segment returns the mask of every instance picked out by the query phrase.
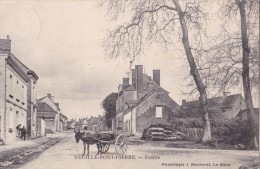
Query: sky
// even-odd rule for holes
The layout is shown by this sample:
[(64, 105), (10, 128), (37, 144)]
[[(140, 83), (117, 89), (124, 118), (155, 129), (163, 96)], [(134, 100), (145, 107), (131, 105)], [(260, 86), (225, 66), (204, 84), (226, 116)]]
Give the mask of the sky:
[[(97, 8), (97, 0), (89, 0), (83, 1), (79, 0), (71, 1), (66, 0), (54, 1), (28, 1), (10, 0), (8, 1), (0, 0), (0, 38), (4, 40), (8, 34), (12, 41), (12, 53), (29, 68), (35, 71), (39, 77), (37, 98), (45, 97), (47, 93), (51, 93), (54, 97), (55, 101), (60, 103), (61, 110), (69, 119), (83, 117), (96, 116), (104, 112), (100, 105), (102, 101), (110, 92), (117, 92), (117, 88), (129, 69), (129, 60), (125, 59), (111, 60), (107, 58), (102, 47), (102, 42), (107, 30), (113, 28), (116, 24), (110, 21), (106, 15), (104, 9)], [(183, 65), (186, 60), (184, 58), (183, 49), (178, 47), (164, 51), (160, 48), (155, 46), (147, 46), (145, 52), (135, 60), (134, 64), (140, 64), (144, 65), (145, 73), (152, 76), (152, 69), (161, 69), (161, 86), (165, 89), (170, 92), (170, 96), (179, 104), (183, 98), (182, 93), (185, 89), (183, 85), (183, 77), (188, 73), (188, 69), (184, 69)]]

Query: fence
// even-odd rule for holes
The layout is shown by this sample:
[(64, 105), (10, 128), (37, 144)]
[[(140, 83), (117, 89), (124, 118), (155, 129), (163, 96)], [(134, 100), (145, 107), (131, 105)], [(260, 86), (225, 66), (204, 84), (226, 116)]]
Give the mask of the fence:
[(203, 129), (199, 128), (181, 128), (181, 132), (187, 135), (187, 137), (188, 135), (190, 139), (197, 141), (201, 139), (203, 135)]

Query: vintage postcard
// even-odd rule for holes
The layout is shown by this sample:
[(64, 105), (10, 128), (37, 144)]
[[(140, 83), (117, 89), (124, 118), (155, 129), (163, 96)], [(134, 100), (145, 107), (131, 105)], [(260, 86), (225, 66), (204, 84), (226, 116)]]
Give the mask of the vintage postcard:
[(0, 0), (0, 168), (9, 169), (147, 169), (260, 169), (259, 154), (259, 0), (222, 0), (216, 1), (196, 0), (42, 0)]

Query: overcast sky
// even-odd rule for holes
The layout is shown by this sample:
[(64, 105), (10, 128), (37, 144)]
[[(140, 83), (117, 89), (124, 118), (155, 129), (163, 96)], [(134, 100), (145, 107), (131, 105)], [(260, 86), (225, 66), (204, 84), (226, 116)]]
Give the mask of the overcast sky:
[[(36, 72), (39, 77), (38, 86), (38, 98), (44, 97), (49, 91), (55, 97), (55, 101), (60, 103), (61, 110), (69, 119), (82, 117), (93, 116), (104, 113), (101, 107), (101, 102), (109, 93), (117, 91), (118, 84), (122, 83), (122, 79), (126, 74), (129, 68), (129, 60), (107, 60), (102, 45), (102, 40), (107, 30), (114, 26), (105, 15), (104, 11), (97, 7), (97, 0), (77, 1), (19, 1), (6, 1), (0, 0), (0, 38), (3, 39), (9, 34), (12, 41), (12, 53), (27, 66)], [(185, 90), (182, 84), (183, 78), (188, 71), (182, 68), (184, 59), (182, 48), (177, 48), (165, 52), (160, 48), (154, 47), (147, 48), (144, 54), (136, 59), (135, 64), (140, 64), (144, 65), (145, 71), (148, 75), (152, 75), (152, 69), (161, 69), (161, 86), (170, 92), (170, 96), (178, 103), (181, 103), (181, 90)]]

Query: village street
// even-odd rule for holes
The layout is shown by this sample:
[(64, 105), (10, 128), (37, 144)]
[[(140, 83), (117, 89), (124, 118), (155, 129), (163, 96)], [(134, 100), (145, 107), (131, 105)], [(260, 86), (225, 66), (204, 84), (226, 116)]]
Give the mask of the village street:
[[(148, 147), (132, 145), (129, 146), (125, 158), (131, 158), (129, 159), (120, 159), (121, 157), (117, 156), (113, 144), (110, 148), (108, 152), (102, 155), (101, 159), (94, 159), (96, 158), (100, 158), (100, 156), (94, 156), (97, 152), (96, 145), (90, 145), (90, 159), (82, 159), (80, 158), (83, 151), (83, 146), (81, 141), (78, 143), (75, 142), (74, 133), (70, 133), (65, 133), (63, 139), (58, 143), (45, 151), (37, 158), (21, 167), (24, 169), (32, 168), (37, 169), (69, 169), (76, 168), (80, 169), (87, 168), (102, 168), (102, 169), (114, 167), (115, 168), (132, 168), (130, 169), (141, 168), (157, 169), (160, 168), (177, 168), (212, 169), (236, 169), (245, 164), (251, 163), (257, 159), (258, 153), (257, 151), (237, 151), (231, 150), (227, 151), (217, 150), (198, 150), (170, 148)], [(144, 159), (149, 156), (156, 159)], [(226, 166), (220, 166), (221, 163), (226, 164)], [(194, 166), (195, 164), (199, 166)]]

